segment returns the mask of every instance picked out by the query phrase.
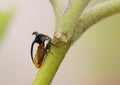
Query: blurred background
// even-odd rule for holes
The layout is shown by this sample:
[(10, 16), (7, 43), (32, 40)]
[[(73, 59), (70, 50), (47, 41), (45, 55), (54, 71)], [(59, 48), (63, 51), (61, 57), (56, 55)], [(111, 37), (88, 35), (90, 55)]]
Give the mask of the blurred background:
[[(31, 44), (34, 38), (35, 37), (31, 35), (33, 31), (37, 31), (48, 35), (53, 38), (53, 35), (55, 27), (55, 16), (51, 5), (49, 1), (50, 0), (0, 0), (0, 85), (32, 85), (33, 80), (34, 80), (38, 70), (35, 67), (32, 62), (30, 54), (30, 50)], [(91, 27), (88, 31), (84, 33), (80, 39), (73, 45), (67, 54), (60, 67), (52, 83), (52, 85), (120, 85), (120, 31), (120, 14), (117, 14), (112, 16), (101, 21), (95, 25)], [(107, 0), (92, 0), (89, 6), (92, 6), (96, 4)]]

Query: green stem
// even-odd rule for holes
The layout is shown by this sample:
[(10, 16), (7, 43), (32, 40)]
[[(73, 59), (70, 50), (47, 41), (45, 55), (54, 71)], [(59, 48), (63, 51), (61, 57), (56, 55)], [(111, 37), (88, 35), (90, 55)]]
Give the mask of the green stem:
[[(56, 36), (56, 34), (55, 34), (55, 38), (56, 38), (62, 41), (62, 42), (66, 42), (69, 41), (70, 37), (71, 39), (71, 34), (73, 33), (74, 29), (73, 28), (75, 27), (76, 23), (79, 19), (80, 16), (82, 12), (88, 4), (90, 1), (91, 0), (73, 0), (72, 2), (68, 4), (69, 6), (68, 10), (65, 9), (63, 14), (61, 18), (60, 16), (57, 20), (56, 25), (56, 32), (55, 33), (57, 33), (58, 35), (58, 33), (62, 35), (63, 36)], [(65, 39), (61, 37), (63, 37), (64, 35)]]
[(75, 27), (75, 29), (76, 27), (75, 32), (72, 39), (73, 40), (72, 43), (74, 43), (78, 38), (79, 40), (79, 38), (83, 33), (84, 32), (88, 29), (93, 25), (100, 21), (101, 20), (114, 14), (119, 13), (120, 13), (120, 0), (109, 0), (104, 2), (103, 2), (94, 6), (87, 10), (81, 15), (80, 19), (77, 24), (79, 24)]
[(73, 2), (71, 2), (71, 5), (67, 11), (68, 12), (64, 12), (67, 13), (63, 15), (62, 20), (57, 24), (59, 24), (57, 28), (56, 26), (56, 30), (59, 31), (59, 30), (65, 33), (66, 33), (67, 39), (69, 40), (70, 39), (73, 32), (74, 28), (76, 25), (76, 24), (78, 21), (81, 14), (90, 1), (91, 0), (73, 0)]
[(54, 77), (54, 76), (57, 71), (60, 64), (64, 58), (64, 57), (68, 50), (70, 46), (71, 45), (67, 44), (60, 43), (55, 46), (52, 46), (50, 51), (48, 55), (47, 56), (47, 57), (44, 62), (38, 73), (36, 78), (33, 84), (34, 85), (50, 85), (51, 82)]
[[(83, 13), (82, 12), (84, 9), (87, 5), (90, 0), (73, 0), (72, 4), (71, 5), (65, 13), (66, 14), (62, 14), (59, 10), (64, 11), (63, 9), (58, 9), (63, 7), (57, 1), (59, 0), (51, 0), (52, 6), (53, 4), (54, 9), (56, 12), (57, 20), (56, 25), (57, 23), (56, 30), (53, 41), (54, 43), (57, 39), (58, 41), (59, 42), (55, 43), (55, 46), (51, 46), (50, 51), (47, 55), (46, 57), (47, 57), (44, 62), (37, 75), (36, 79), (34, 81), (33, 85), (50, 85), (51, 82), (61, 63), (65, 56), (71, 45), (71, 43), (73, 44), (80, 36), (80, 35), (84, 33), (84, 31), (97, 22), (104, 18), (116, 13), (120, 12), (120, 0), (111, 0), (104, 2), (101, 4), (95, 6), (89, 9)], [(80, 16), (80, 21), (79, 19)], [(81, 14), (82, 13), (82, 16)]]
[(53, 7), (55, 13), (56, 19), (60, 19), (58, 18), (61, 17), (63, 12), (64, 7), (61, 0), (50, 0), (51, 3)]

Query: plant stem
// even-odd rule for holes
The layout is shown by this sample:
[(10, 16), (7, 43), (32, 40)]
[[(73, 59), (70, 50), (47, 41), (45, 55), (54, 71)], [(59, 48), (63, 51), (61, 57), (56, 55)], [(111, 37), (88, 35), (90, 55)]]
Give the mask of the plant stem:
[(69, 39), (70, 39), (73, 33), (74, 29), (74, 28), (76, 25), (76, 24), (78, 21), (81, 14), (90, 1), (91, 0), (73, 0), (71, 3), (71, 4), (68, 9), (67, 11), (66, 9), (65, 15), (64, 13), (62, 17), (61, 18), (61, 22), (60, 20), (57, 24), (56, 31), (61, 31), (66, 34), (65, 35), (69, 41)]
[[(51, 0), (51, 2), (55, 11), (57, 21), (56, 24), (56, 30), (54, 36), (53, 43), (57, 41), (56, 40), (59, 42), (55, 43), (55, 46), (51, 46), (50, 51), (47, 55), (46, 57), (47, 57), (43, 63), (42, 67), (41, 67), (33, 84), (34, 85), (50, 85), (51, 82), (61, 63), (65, 56), (71, 45), (71, 43), (73, 44), (84, 32), (84, 31), (97, 22), (104, 18), (116, 13), (120, 12), (120, 0), (109, 0), (100, 4), (97, 5), (89, 9), (83, 13), (81, 12), (83, 11), (89, 2), (91, 0), (73, 0), (72, 4), (69, 5), (71, 5), (66, 12), (63, 13), (64, 9), (60, 2), (59, 1), (61, 0)], [(79, 18), (80, 16), (80, 20)], [(82, 16), (81, 14), (82, 13)]]
[(79, 20), (77, 24), (79, 24), (75, 27), (75, 29), (76, 27), (75, 32), (72, 39), (73, 39), (73, 43), (72, 41), (73, 44), (78, 38), (79, 40), (79, 38), (83, 33), (84, 32), (88, 29), (93, 25), (107, 17), (108, 17), (114, 14), (120, 13), (120, 0), (110, 0), (103, 2), (94, 6), (90, 8), (85, 11), (83, 11), (85, 12), (81, 14), (83, 15), (81, 15)]
[(59, 19), (60, 16), (61, 18), (64, 8), (61, 0), (50, 0), (51, 3), (53, 7), (55, 13), (56, 19)]
[(34, 82), (33, 85), (50, 85), (51, 82), (54, 77), (54, 76), (57, 71), (60, 64), (64, 58), (64, 57), (70, 46), (71, 45), (67, 44), (60, 43), (55, 46), (52, 46), (50, 51), (47, 56), (47, 57), (43, 63), (42, 67), (40, 69)]

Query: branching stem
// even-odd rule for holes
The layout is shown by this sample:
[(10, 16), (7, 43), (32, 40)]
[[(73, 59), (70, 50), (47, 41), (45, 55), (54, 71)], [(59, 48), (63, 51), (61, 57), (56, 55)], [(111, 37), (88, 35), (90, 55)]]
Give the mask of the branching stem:
[[(98, 4), (84, 11), (83, 11), (87, 5), (90, 1), (91, 0), (70, 0), (72, 1), (67, 9), (67, 10), (68, 11), (64, 10), (64, 6), (62, 6), (61, 0), (51, 0), (51, 5), (52, 3), (55, 12), (56, 18), (56, 30), (54, 36), (53, 42), (55, 42), (55, 46), (51, 46), (50, 51), (47, 55), (47, 57), (43, 63), (42, 67), (41, 67), (33, 84), (34, 85), (50, 85), (51, 82), (61, 63), (69, 49), (72, 44), (88, 29), (94, 24), (99, 21), (111, 15), (118, 13), (120, 13), (120, 0), (108, 0), (100, 4)], [(67, 12), (64, 12), (65, 11)]]
[(82, 35), (84, 31), (88, 29), (93, 25), (100, 21), (101, 20), (114, 14), (120, 13), (120, 0), (110, 0), (106, 1), (102, 3), (96, 5), (90, 8), (83, 12), (81, 16), (80, 17), (79, 22), (78, 20), (78, 24), (75, 28), (75, 32), (73, 36), (73, 42), (71, 43), (73, 43)]

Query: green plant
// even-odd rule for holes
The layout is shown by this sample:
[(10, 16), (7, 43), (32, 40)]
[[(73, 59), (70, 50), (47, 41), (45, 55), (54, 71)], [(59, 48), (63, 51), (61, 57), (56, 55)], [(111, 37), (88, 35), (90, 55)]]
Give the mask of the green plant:
[(9, 21), (12, 15), (12, 11), (10, 9), (9, 11), (3, 12), (1, 10), (0, 15), (0, 43), (2, 39), (4, 34)]
[(119, 13), (120, 13), (120, 0), (108, 0), (102, 3), (96, 5), (90, 8), (86, 9), (85, 9), (88, 4), (91, 0), (69, 0), (68, 6), (66, 7), (62, 4), (62, 0), (50, 0), (55, 12), (56, 18), (56, 29), (54, 34), (53, 43), (55, 43), (55, 46), (51, 46), (50, 52), (47, 55), (47, 57), (39, 71), (36, 78), (33, 83), (33, 85), (50, 85), (51, 82), (61, 63), (69, 49), (74, 43), (75, 41), (79, 39), (79, 38), (86, 30), (99, 21), (114, 14)]

